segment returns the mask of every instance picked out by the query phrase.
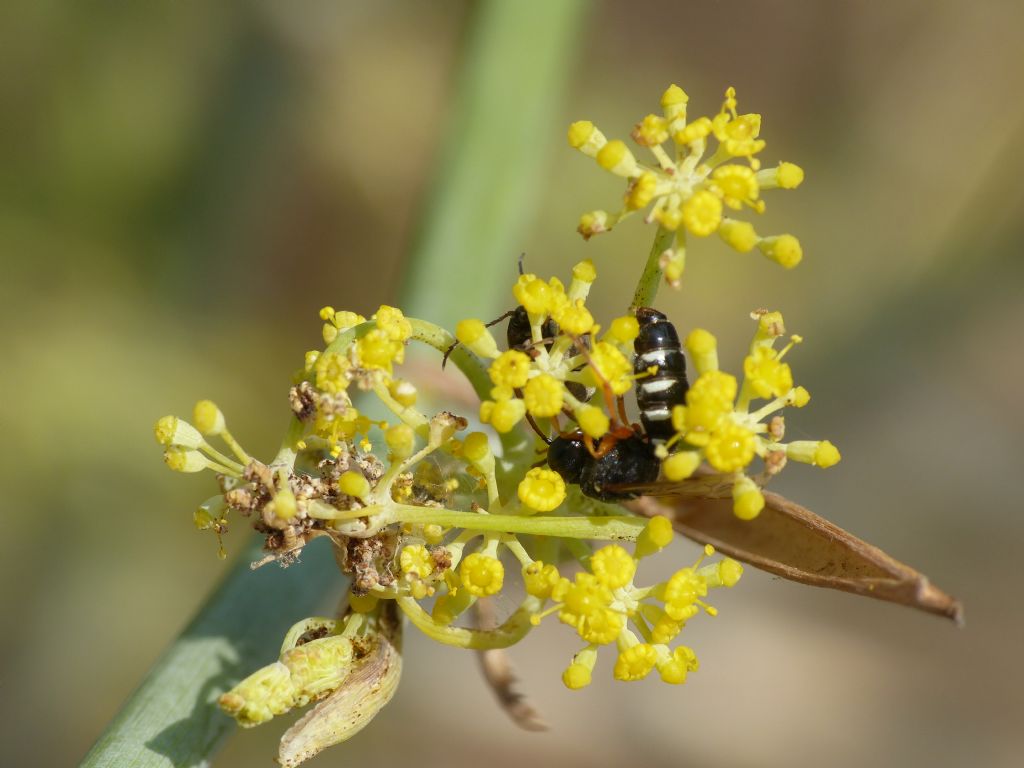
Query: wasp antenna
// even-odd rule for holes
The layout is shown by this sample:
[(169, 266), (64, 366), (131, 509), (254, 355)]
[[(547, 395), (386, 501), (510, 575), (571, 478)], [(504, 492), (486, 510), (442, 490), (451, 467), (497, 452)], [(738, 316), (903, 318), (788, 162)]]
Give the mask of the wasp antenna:
[(527, 412), (526, 415), (526, 420), (535, 432), (545, 443), (549, 445), (552, 443), (552, 439), (542, 431), (532, 415)]
[(485, 327), (491, 327), (511, 317), (515, 314), (515, 310), (509, 310), (504, 313), (497, 318), (487, 323), (485, 323)]
[(449, 357), (453, 352), (461, 343), (457, 340), (448, 347), (443, 356), (442, 361), (442, 370), (444, 370)]
[(553, 344), (558, 338), (552, 335), (551, 337), (544, 337), (536, 341), (531, 340), (521, 345), (520, 348), (523, 351), (527, 351), (531, 349), (534, 349), (542, 345)]
[(524, 268), (524, 262), (526, 255), (523, 251), (518, 258), (518, 271), (520, 276), (525, 275)]

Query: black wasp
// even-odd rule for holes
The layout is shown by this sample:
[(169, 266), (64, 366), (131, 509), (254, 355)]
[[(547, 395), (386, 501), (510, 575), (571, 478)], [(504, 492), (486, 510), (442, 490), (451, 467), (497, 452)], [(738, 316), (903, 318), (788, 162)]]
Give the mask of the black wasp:
[(660, 471), (660, 460), (655, 454), (656, 445), (672, 436), (671, 411), (674, 406), (684, 403), (688, 385), (685, 360), (676, 330), (663, 313), (648, 307), (635, 310), (640, 332), (634, 343), (634, 373), (639, 376), (636, 393), (643, 431), (629, 424), (621, 396), (613, 411), (610, 393), (606, 392), (610, 415), (614, 418), (617, 410), (618, 420), (595, 447), (580, 431), (560, 435), (549, 441), (547, 464), (569, 483), (578, 484), (585, 495), (605, 501), (634, 498), (637, 494), (626, 488), (654, 483)]
[[(641, 307), (635, 310), (640, 332), (634, 342), (634, 372), (638, 377), (636, 395), (642, 428), (629, 423), (622, 397), (615, 399), (606, 386), (604, 394), (612, 422), (610, 431), (595, 444), (579, 430), (549, 438), (528, 413), (527, 418), (531, 426), (548, 445), (547, 464), (567, 482), (579, 485), (585, 495), (604, 501), (611, 501), (635, 498), (638, 494), (633, 488), (656, 482), (660, 471), (660, 460), (655, 454), (656, 446), (674, 435), (670, 417), (673, 407), (684, 403), (689, 386), (686, 373), (686, 364), (677, 331), (664, 314), (652, 308)], [(520, 305), (485, 325), (492, 326), (508, 318), (506, 338), (508, 348), (530, 353), (538, 343), (550, 345), (559, 332), (558, 324), (550, 317), (543, 322), (540, 342), (533, 342), (528, 312)], [(586, 401), (591, 396), (584, 386), (576, 382), (567, 382), (566, 386), (578, 400)], [(444, 362), (458, 343), (445, 352)], [(523, 273), (522, 256), (518, 272)], [(584, 338), (581, 342), (585, 352), (587, 344)]]

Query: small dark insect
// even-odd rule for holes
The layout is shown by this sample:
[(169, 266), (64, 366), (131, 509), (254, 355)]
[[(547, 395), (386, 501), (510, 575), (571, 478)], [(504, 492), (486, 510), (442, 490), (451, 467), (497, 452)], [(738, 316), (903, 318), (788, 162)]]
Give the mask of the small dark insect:
[(648, 307), (641, 307), (635, 312), (641, 328), (635, 343), (634, 374), (644, 374), (652, 367), (656, 369), (652, 375), (638, 380), (636, 394), (638, 407), (645, 432), (652, 440), (667, 440), (672, 436), (671, 411), (673, 406), (683, 404), (689, 387), (686, 372), (686, 364), (677, 332), (672, 324), (663, 313)]
[(639, 380), (636, 397), (643, 428), (627, 424), (621, 398), (613, 411), (611, 393), (606, 389), (605, 396), (609, 403), (609, 414), (621, 420), (595, 446), (579, 431), (559, 435), (549, 442), (547, 464), (567, 482), (578, 484), (585, 495), (604, 501), (637, 498), (640, 486), (653, 484), (659, 476), (660, 462), (654, 446), (672, 436), (671, 411), (674, 406), (684, 403), (688, 385), (685, 362), (677, 332), (665, 315), (651, 308), (641, 307), (636, 312), (641, 331), (634, 343), (634, 373), (649, 375)]
[[(533, 350), (534, 346), (528, 313), (523, 306), (519, 306), (487, 325), (499, 322), (507, 317), (509, 321), (506, 331), (507, 348), (522, 351), (534, 357)], [(554, 339), (559, 333), (558, 324), (549, 316), (542, 325), (542, 338), (546, 346), (550, 349)]]
[(619, 490), (618, 486), (630, 486), (653, 483), (657, 479), (660, 469), (660, 460), (655, 456), (653, 444), (643, 436), (629, 429), (629, 435), (616, 439), (602, 456), (596, 457), (589, 451), (581, 432), (557, 436), (550, 442), (547, 458), (548, 466), (560, 475), (566, 482), (579, 485), (585, 495), (603, 501), (612, 501), (638, 497), (637, 493)]
[[(595, 444), (579, 430), (549, 437), (527, 413), (527, 421), (548, 445), (547, 464), (567, 482), (579, 485), (585, 495), (604, 501), (635, 498), (640, 494), (639, 487), (654, 484), (660, 472), (660, 461), (655, 452), (656, 445), (672, 437), (671, 412), (674, 406), (684, 403), (688, 385), (685, 359), (676, 330), (663, 313), (647, 306), (635, 310), (640, 332), (634, 343), (634, 372), (639, 378), (636, 395), (642, 426), (628, 424), (622, 397), (615, 398), (606, 386), (604, 393), (612, 423), (610, 431)], [(542, 338), (534, 342), (528, 313), (524, 307), (518, 306), (485, 325), (489, 327), (508, 319), (506, 338), (508, 348), (535, 356), (541, 343), (549, 348), (560, 329), (552, 318), (546, 318), (541, 330)], [(591, 395), (581, 383), (569, 382), (566, 386), (578, 400), (587, 400)], [(445, 352), (442, 367), (459, 343), (455, 341)], [(588, 347), (584, 338), (580, 345), (585, 355)], [(519, 258), (519, 273), (523, 274), (523, 257)]]
[[(532, 331), (527, 311), (523, 306), (519, 306), (514, 309), (508, 311), (484, 325), (489, 328), (507, 319), (509, 320), (506, 332), (507, 349), (521, 351), (535, 357), (534, 344), (532, 337)], [(542, 339), (549, 350), (560, 329), (553, 319), (548, 317), (542, 326)], [(460, 343), (456, 340), (446, 350), (442, 359), (442, 370), (446, 367), (447, 360), (451, 354)], [(525, 252), (518, 258), (518, 271), (521, 277), (524, 273)]]

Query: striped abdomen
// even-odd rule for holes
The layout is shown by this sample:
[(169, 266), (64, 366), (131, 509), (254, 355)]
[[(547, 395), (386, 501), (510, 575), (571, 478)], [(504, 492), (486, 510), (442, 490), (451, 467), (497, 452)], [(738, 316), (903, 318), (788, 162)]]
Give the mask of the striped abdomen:
[(634, 343), (634, 373), (645, 374), (652, 367), (656, 368), (655, 372), (638, 379), (636, 383), (636, 395), (642, 423), (648, 436), (655, 440), (666, 440), (672, 436), (671, 413), (673, 406), (685, 403), (685, 396), (689, 387), (686, 375), (686, 364), (676, 330), (663, 314), (651, 308), (642, 307), (637, 310), (636, 315), (640, 327), (639, 334)]

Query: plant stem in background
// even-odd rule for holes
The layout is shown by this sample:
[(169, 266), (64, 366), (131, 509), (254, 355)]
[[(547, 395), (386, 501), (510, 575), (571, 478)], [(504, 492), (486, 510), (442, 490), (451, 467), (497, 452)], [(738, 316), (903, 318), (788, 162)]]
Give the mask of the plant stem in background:
[(424, 318), (449, 329), (464, 317), (488, 317), (512, 299), (505, 293), (523, 246), (522, 236), (534, 214), (543, 181), (545, 149), (558, 134), (558, 100), (571, 65), (573, 42), (586, 4), (580, 0), (493, 2), (476, 5), (477, 23), (467, 44), (458, 78), (459, 89), (436, 170), (435, 190), (427, 198), (428, 209), (408, 263), (402, 308), (407, 315)]
[[(557, 97), (571, 68), (572, 43), (585, 4), (579, 1), (502, 3), (495, 1), (477, 4), (458, 83), (455, 111), (416, 250), (411, 254), (401, 298), (409, 313), (450, 327), (461, 316), (489, 313), (499, 301), (501, 282), (492, 278), (512, 269), (536, 201), (546, 139), (558, 122)], [(316, 613), (336, 598), (342, 582), (332, 558), (316, 547), (303, 555), (304, 562), (286, 571), (270, 567), (253, 574), (247, 565), (260, 554), (255, 542), (239, 558), (196, 617), (151, 670), (84, 759), (83, 766), (131, 765), (137, 768), (208, 765), (219, 744), (237, 725), (214, 706), (218, 695), (275, 655), (280, 637), (295, 620)]]

